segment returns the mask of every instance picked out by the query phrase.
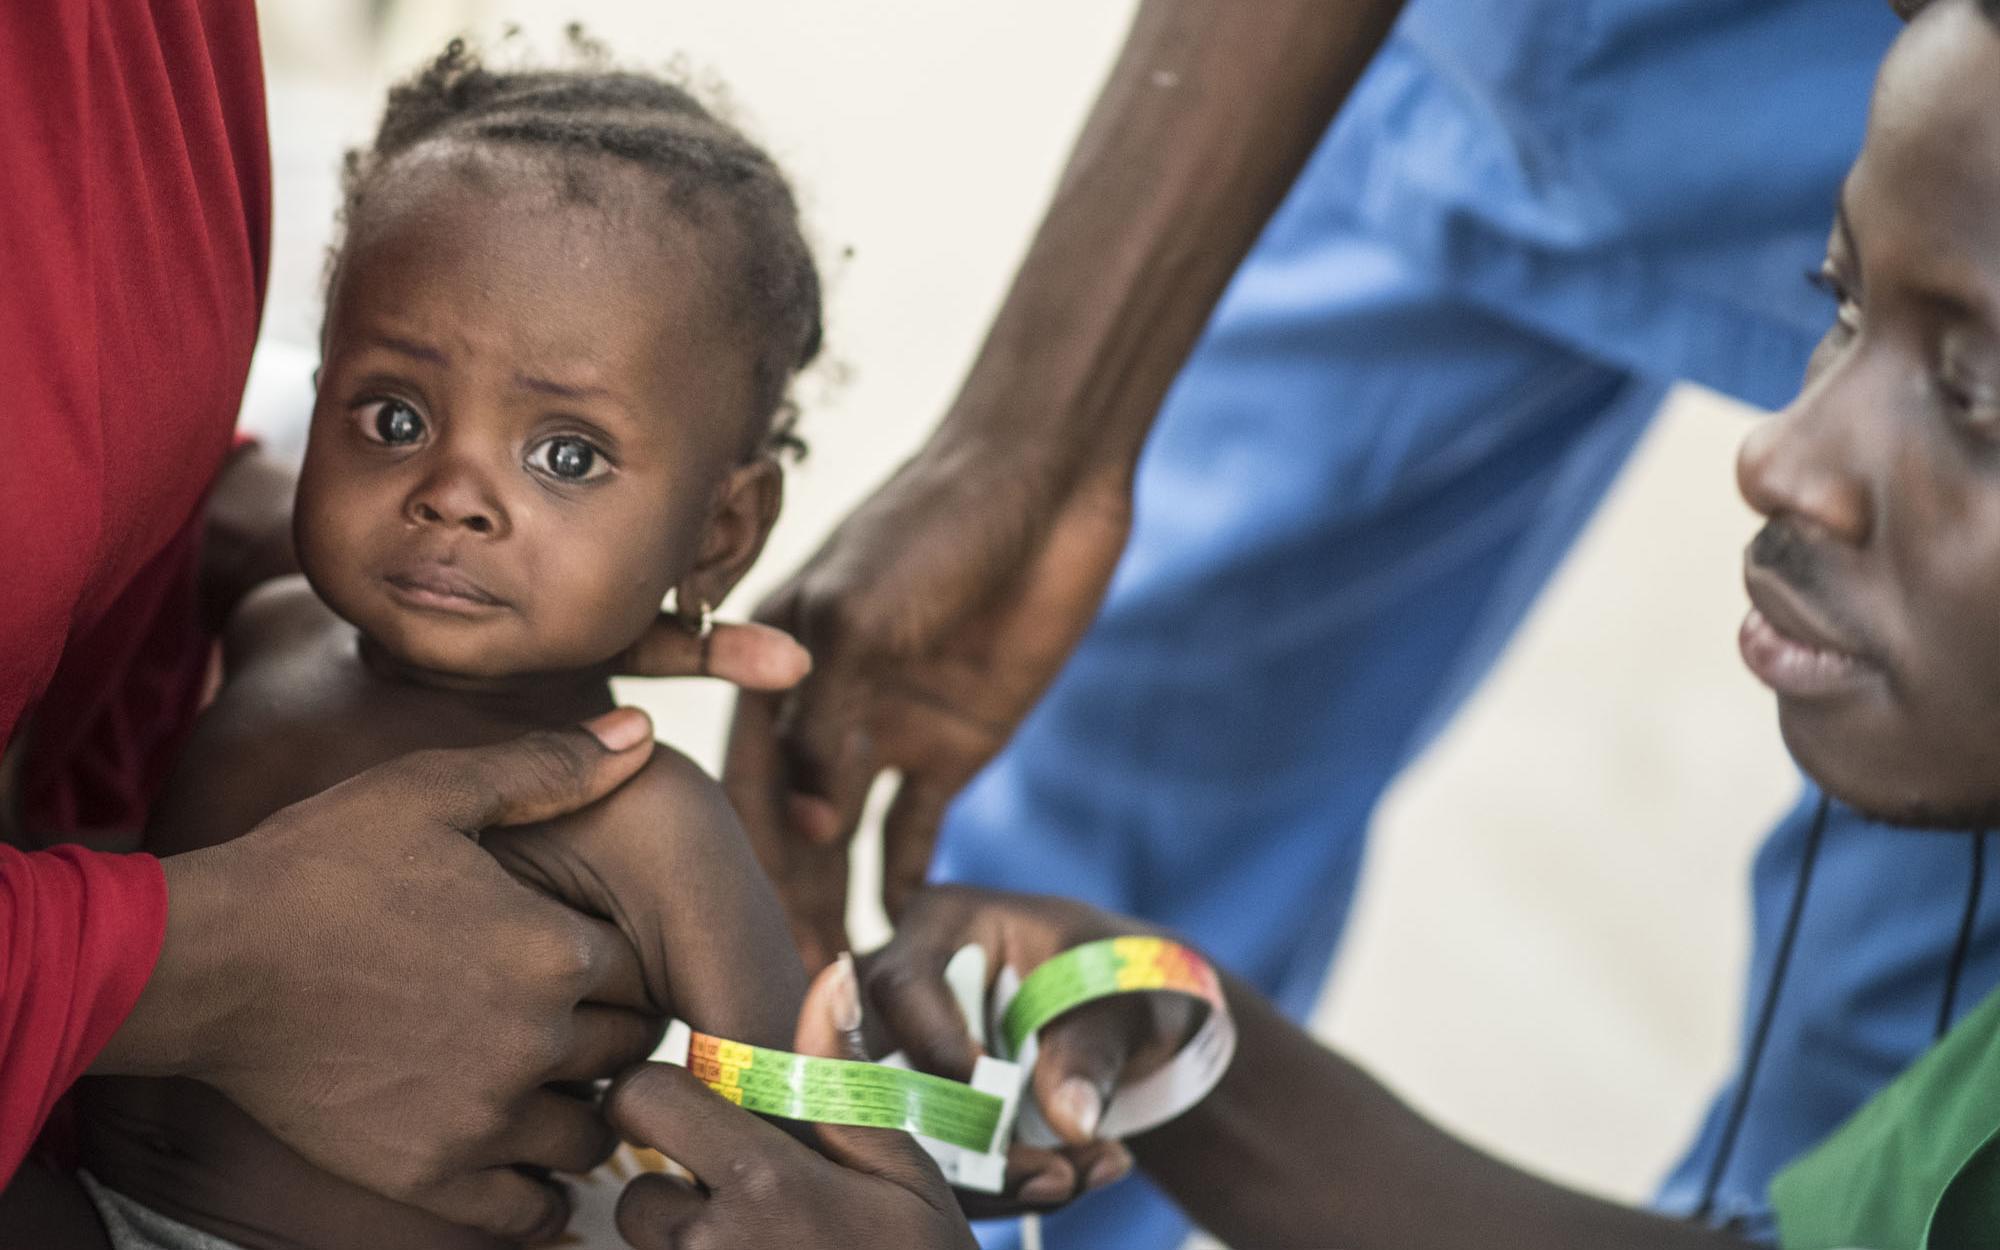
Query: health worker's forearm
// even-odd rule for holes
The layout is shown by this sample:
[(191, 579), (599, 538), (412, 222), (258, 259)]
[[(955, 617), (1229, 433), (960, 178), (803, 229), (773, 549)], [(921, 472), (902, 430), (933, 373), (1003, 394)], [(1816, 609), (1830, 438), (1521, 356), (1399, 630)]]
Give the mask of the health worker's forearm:
[(1226, 990), (1241, 1033), (1238, 1051), (1228, 1074), (1208, 1098), (1177, 1120), (1129, 1142), (1139, 1162), (1197, 1221), (1230, 1244), (1277, 1248), (1339, 1246), (1349, 1250), (1658, 1250), (1745, 1250), (1747, 1244), (1725, 1235), (1569, 1191), (1473, 1150), (1424, 1120), (1366, 1074), (1312, 1039), (1248, 987), (1230, 979)]
[(980, 461), (996, 456), (1034, 471), (1059, 491), (1083, 477), (1129, 476), (1154, 416), (1227, 284), (1400, 11), (1402, 0), (1147, 0), (1070, 156), (1054, 198), (957, 401), (933, 441), (930, 454)]

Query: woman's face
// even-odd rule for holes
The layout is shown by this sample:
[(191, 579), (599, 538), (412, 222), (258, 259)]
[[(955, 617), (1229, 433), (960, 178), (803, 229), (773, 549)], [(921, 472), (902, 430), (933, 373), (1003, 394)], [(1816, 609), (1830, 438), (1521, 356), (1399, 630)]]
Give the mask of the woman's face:
[(1802, 395), (1751, 433), (1738, 459), (1744, 497), (1769, 520), (1746, 552), (1746, 580), (1754, 606), (1741, 635), (1746, 663), (1777, 692), (1782, 730), (1792, 753), (1832, 794), (1879, 817), (1908, 823), (1976, 827), (2000, 824), (2000, 29), (1966, 0), (1936, 5), (1908, 30), (1883, 67), (1865, 148), (1847, 180), (1823, 275), (1838, 301), (1837, 321), (1814, 355)]
[(473, 677), (582, 668), (613, 658), (653, 620), (666, 590), (699, 561), (716, 491), (742, 444), (750, 364), (740, 345), (717, 332), (707, 269), (689, 229), (672, 221), (647, 175), (599, 161), (588, 203), (560, 192), (562, 169), (547, 158), (431, 144), (372, 174), (334, 282), (314, 419), (294, 517), (301, 563), (320, 597), (389, 653), (416, 667)]

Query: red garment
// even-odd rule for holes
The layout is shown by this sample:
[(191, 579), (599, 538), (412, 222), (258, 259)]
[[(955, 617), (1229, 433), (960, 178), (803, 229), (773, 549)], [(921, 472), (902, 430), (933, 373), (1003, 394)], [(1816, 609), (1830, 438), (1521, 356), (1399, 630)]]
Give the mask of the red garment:
[[(268, 151), (254, 9), (248, 0), (47, 0), (0, 6), (0, 405), (6, 450), (0, 457), (0, 742), (28, 727), (27, 788), (37, 818), (64, 826), (137, 824), (193, 708), (202, 644), (191, 607), (201, 502), (228, 450), (261, 308), (269, 235)], [(136, 1001), (163, 939), (167, 897), (157, 861), (67, 850), (0, 854), (0, 1181), (14, 1172), (54, 1099), (87, 1067)]]

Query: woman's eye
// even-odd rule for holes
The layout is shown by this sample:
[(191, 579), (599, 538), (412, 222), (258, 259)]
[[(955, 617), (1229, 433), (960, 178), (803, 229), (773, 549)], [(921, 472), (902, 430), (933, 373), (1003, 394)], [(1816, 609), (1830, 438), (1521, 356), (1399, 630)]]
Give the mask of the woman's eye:
[(553, 437), (532, 447), (527, 458), (528, 464), (546, 474), (568, 482), (589, 481), (610, 472), (610, 466), (599, 451), (588, 442), (574, 437)]
[(374, 439), (388, 446), (405, 446), (421, 441), (426, 429), (424, 420), (410, 405), (398, 400), (390, 399), (376, 402), (369, 426)]

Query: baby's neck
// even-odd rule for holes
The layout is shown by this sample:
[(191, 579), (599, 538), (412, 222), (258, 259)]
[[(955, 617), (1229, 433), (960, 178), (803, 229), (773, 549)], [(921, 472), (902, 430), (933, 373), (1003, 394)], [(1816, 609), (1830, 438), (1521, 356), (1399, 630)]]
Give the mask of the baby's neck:
[(609, 683), (613, 673), (609, 663), (585, 669), (492, 676), (476, 676), (424, 668), (401, 660), (364, 635), (358, 638), (360, 658), (372, 675), (386, 682), (445, 693), (491, 709), (494, 713), (541, 724), (568, 724), (598, 715), (616, 706)]

